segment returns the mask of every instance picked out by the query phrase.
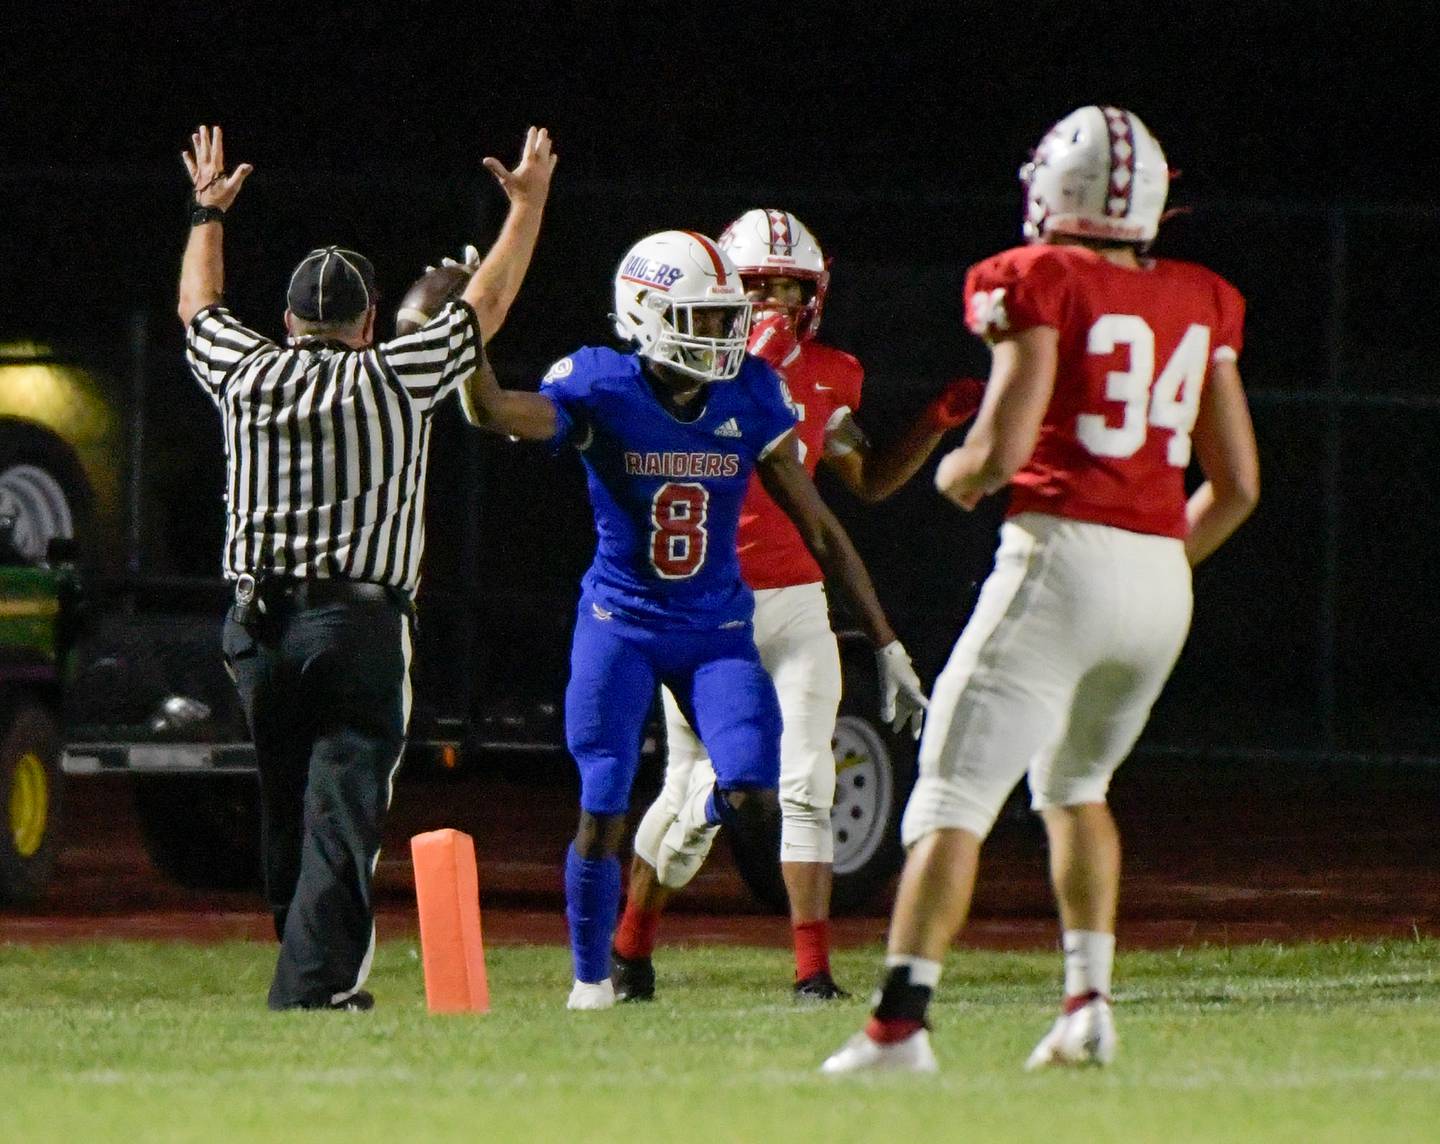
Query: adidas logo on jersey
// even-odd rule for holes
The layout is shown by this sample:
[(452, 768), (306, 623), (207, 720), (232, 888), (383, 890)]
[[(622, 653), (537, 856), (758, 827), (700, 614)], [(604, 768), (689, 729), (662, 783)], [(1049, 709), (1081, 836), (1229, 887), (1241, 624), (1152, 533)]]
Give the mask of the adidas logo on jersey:
[(738, 438), (743, 436), (742, 432), (735, 418), (730, 417), (713, 431), (714, 435), (723, 437)]

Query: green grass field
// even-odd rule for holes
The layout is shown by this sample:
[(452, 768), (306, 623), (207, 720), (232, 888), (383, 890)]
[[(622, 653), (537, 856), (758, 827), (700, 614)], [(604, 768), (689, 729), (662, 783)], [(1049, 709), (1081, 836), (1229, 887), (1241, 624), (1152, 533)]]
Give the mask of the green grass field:
[[(0, 946), (0, 1140), (11, 1141), (287, 1140), (362, 1141), (888, 1141), (1119, 1140), (1123, 1141), (1440, 1140), (1440, 942), (1199, 948), (1122, 955), (1116, 976), (1120, 1057), (1110, 1070), (1026, 1075), (1020, 1063), (1050, 1022), (1057, 996), (1057, 956), (959, 952), (950, 957), (934, 1017), (941, 1077), (874, 1077), (839, 1083), (816, 1075), (818, 1062), (861, 1024), (865, 1000), (799, 1008), (783, 986), (789, 958), (783, 951), (721, 948), (662, 949), (657, 959), (661, 996), (652, 1004), (578, 1015), (566, 1012), (568, 954), (554, 947), (493, 949), (488, 957), (493, 1009), (487, 1016), (429, 1017), (414, 943), (382, 945), (371, 982), (379, 1003), (371, 1014), (270, 1014), (262, 1007), (273, 951), (259, 944), (200, 946), (118, 943), (48, 947)], [(879, 950), (840, 954), (836, 974), (858, 988), (872, 983)]]

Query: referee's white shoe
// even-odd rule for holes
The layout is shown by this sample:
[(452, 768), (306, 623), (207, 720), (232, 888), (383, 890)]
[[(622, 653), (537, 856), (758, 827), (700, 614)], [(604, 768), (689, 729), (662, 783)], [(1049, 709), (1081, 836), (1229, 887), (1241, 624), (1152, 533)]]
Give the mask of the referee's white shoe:
[(612, 1008), (616, 1002), (615, 994), (612, 982), (608, 978), (600, 982), (590, 983), (575, 980), (566, 1005), (568, 1010), (602, 1010)]

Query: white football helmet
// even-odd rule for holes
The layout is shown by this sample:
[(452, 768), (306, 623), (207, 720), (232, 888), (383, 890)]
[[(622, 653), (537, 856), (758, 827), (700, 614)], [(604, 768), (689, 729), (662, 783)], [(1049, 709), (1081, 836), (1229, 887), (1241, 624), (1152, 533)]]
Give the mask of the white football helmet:
[(1127, 243), (1147, 243), (1154, 240), (1168, 192), (1169, 170), (1161, 147), (1137, 115), (1116, 107), (1090, 105), (1074, 111), (1052, 126), (1018, 174), (1026, 189), (1024, 236), (1036, 243), (1055, 233)]
[[(733, 380), (742, 366), (749, 330), (751, 311), (739, 273), (730, 258), (709, 238), (691, 231), (664, 231), (646, 237), (630, 248), (621, 260), (614, 279), (615, 329), (620, 338), (634, 342), (640, 355), (704, 381)], [(702, 329), (696, 318), (707, 311), (719, 311), (722, 320), (715, 334)]]
[(829, 264), (813, 234), (796, 216), (787, 211), (757, 208), (747, 211), (728, 225), (719, 238), (719, 245), (734, 261), (742, 277), (759, 276), (787, 276), (798, 280), (809, 287), (809, 295), (795, 322), (797, 336), (803, 341), (816, 336), (830, 280)]

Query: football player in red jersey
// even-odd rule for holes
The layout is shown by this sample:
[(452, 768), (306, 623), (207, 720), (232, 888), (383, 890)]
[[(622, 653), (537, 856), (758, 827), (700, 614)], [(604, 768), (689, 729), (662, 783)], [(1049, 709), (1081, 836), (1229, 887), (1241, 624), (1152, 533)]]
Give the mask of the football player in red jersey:
[[(1064, 1001), (1061, 1015), (1025, 1067), (1109, 1063), (1116, 1047), (1109, 997), (1120, 864), (1119, 837), (1105, 799), (1111, 775), (1133, 746), (1185, 640), (1191, 616), (1191, 567), (1218, 548), (1254, 509), (1259, 493), (1257, 448), (1237, 365), (1242, 340), (1243, 298), (1229, 283), (1199, 265), (1142, 257), (1158, 228), (1169, 184), (1162, 149), (1135, 115), (1119, 108), (1087, 106), (1055, 124), (1020, 173), (1026, 187), (1026, 247), (1008, 250), (971, 268), (966, 287), (968, 325), (992, 347), (992, 368), (982, 408), (963, 445), (941, 460), (936, 487), (963, 509), (1010, 484), (1012, 496), (993, 571), (935, 689), (920, 751), (920, 778), (908, 804), (902, 832), (909, 851), (892, 919), (883, 985), (870, 1023), (822, 1065), (826, 1074), (879, 1069), (934, 1071), (925, 1017), (946, 950), (967, 917), (980, 848), (1009, 792), (1025, 773), (1049, 839), (1051, 874), (1064, 936)], [(1184, 479), (1193, 447), (1205, 480), (1187, 500)]]
[[(784, 727), (781, 751), (781, 869), (790, 902), (796, 965), (794, 986), (797, 996), (825, 1000), (845, 995), (830, 976), (828, 922), (834, 849), (830, 817), (837, 779), (831, 744), (841, 692), (841, 667), (820, 568), (790, 521), (758, 482), (752, 482), (740, 519), (738, 545), (742, 575), (756, 595), (755, 639), (780, 699)], [(795, 415), (802, 459), (812, 475), (822, 459), (856, 496), (873, 503), (890, 495), (912, 477), (948, 429), (964, 423), (977, 410), (984, 383), (970, 378), (950, 383), (916, 422), (885, 448), (872, 449), (853, 417), (861, 399), (863, 369), (854, 357), (815, 340), (829, 282), (828, 263), (810, 231), (788, 211), (753, 209), (731, 223), (718, 242), (736, 263), (757, 314), (748, 350), (777, 368)], [(704, 803), (715, 780), (703, 748), (668, 692), (662, 692), (667, 722), (668, 756), (664, 789), (638, 826), (625, 912), (618, 927), (612, 959), (617, 1000), (645, 1000), (654, 994), (652, 954), (661, 910), (670, 894), (686, 885), (705, 860), (717, 829), (705, 821)], [(893, 695), (883, 695), (882, 716), (894, 720)]]

